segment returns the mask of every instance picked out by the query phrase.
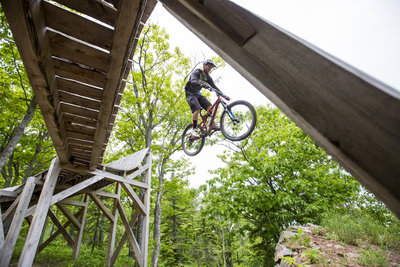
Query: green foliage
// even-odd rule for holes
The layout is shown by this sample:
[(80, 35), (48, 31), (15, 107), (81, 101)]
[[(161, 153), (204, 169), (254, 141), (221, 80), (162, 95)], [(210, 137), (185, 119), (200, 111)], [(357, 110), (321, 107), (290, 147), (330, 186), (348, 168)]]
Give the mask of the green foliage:
[(358, 260), (358, 263), (367, 266), (383, 266), (381, 267), (388, 266), (389, 264), (389, 262), (387, 258), (385, 253), (382, 253), (382, 251), (366, 250), (361, 252), (361, 256)]
[(293, 258), (289, 256), (284, 256), (286, 257), (281, 257), (281, 261), (290, 266), (296, 266), (303, 267), (306, 265), (302, 264), (297, 264), (296, 260)]
[(314, 247), (308, 250), (304, 251), (300, 257), (301, 258), (305, 258), (312, 264), (316, 264), (321, 263), (322, 259), (321, 256), (321, 252), (319, 247)]
[(393, 216), (391, 223), (384, 224), (369, 214), (363, 213), (348, 214), (338, 213), (332, 213), (327, 215), (322, 221), (321, 225), (329, 231), (337, 236), (339, 240), (349, 244), (356, 245), (363, 241), (378, 245), (383, 248), (395, 248), (400, 246), (400, 221)]
[(291, 239), (290, 237), (289, 244), (291, 244), (292, 246), (305, 247), (309, 247), (310, 245), (311, 238), (306, 236), (303, 230), (299, 228), (298, 229), (298, 233), (296, 233)]

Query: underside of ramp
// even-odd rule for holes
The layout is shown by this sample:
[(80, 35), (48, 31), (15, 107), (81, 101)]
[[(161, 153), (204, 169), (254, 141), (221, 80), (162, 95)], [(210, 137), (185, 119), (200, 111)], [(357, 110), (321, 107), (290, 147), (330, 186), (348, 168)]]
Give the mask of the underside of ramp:
[(400, 99), (400, 93), (300, 39), (229, 1), (217, 0), (160, 0), (166, 9), (239, 72), (331, 155), (362, 184), (372, 192), (390, 208), (400, 218)]

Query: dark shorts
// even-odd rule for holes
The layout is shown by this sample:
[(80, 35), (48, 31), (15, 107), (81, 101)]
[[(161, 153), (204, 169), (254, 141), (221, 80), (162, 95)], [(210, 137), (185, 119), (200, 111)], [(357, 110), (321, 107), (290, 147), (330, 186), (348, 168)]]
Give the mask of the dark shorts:
[(191, 96), (187, 96), (186, 99), (191, 109), (192, 113), (201, 108), (201, 107), (206, 110), (207, 110), (207, 107), (211, 105), (211, 104), (205, 96), (201, 95), (189, 95)]

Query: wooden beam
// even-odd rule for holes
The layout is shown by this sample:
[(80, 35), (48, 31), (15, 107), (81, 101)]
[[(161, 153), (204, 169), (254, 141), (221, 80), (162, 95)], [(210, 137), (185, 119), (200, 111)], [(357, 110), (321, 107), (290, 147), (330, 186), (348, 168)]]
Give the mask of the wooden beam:
[(67, 231), (62, 224), (58, 219), (57, 217), (51, 209), (49, 209), (49, 213), (48, 213), (50, 218), (53, 222), (54, 224), (63, 236), (66, 241), (67, 241), (68, 245), (72, 248), (74, 244), (73, 238), (71, 236)]
[(81, 224), (77, 218), (70, 212), (68, 208), (66, 208), (63, 204), (57, 203), (56, 204), (56, 205), (61, 212), (66, 216), (69, 221), (70, 219), (72, 223), (77, 229), (81, 229)]
[[(133, 180), (132, 180), (108, 172), (97, 170), (94, 171), (88, 171), (88, 173), (95, 175), (103, 176), (104, 178), (105, 179), (113, 181), (122, 183), (126, 183), (137, 187), (146, 189), (150, 186), (146, 184), (145, 183)], [(148, 168), (148, 164), (146, 168), (145, 166), (143, 169), (147, 169)]]
[(117, 183), (116, 182), (115, 194), (119, 197), (114, 199), (113, 211), (112, 214), (115, 219), (111, 225), (110, 226), (108, 245), (106, 257), (106, 267), (112, 266), (112, 256), (114, 251), (115, 245), (115, 240), (117, 232), (118, 218), (118, 210), (117, 206), (119, 201), (120, 201), (121, 190), (121, 186)]
[(149, 167), (145, 176), (144, 182), (148, 184), (149, 188), (145, 191), (143, 198), (144, 199), (143, 204), (146, 210), (145, 211), (146, 216), (144, 217), (142, 233), (142, 242), (141, 246), (142, 254), (142, 266), (147, 266), (148, 245), (149, 233), (150, 213), (151, 183), (151, 177), (152, 167), (151, 169), (152, 161), (152, 155), (150, 151), (147, 156), (146, 163)]
[(134, 203), (136, 207), (140, 212), (142, 215), (146, 216), (147, 213), (146, 212), (147, 210), (145, 206), (137, 195), (134, 191), (129, 184), (125, 183), (121, 183), (122, 187), (124, 188), (126, 192), (130, 197)]
[[(68, 188), (63, 191), (58, 193), (52, 197), (51, 201), (51, 205), (52, 205), (80, 191), (97, 182), (105, 178), (101, 176), (94, 176), (80, 183)], [(24, 216), (28, 216), (30, 215), (35, 211), (36, 207), (36, 204), (28, 209), (26, 215)]]
[(82, 212), (80, 217), (81, 219), (81, 227), (78, 231), (76, 239), (74, 243), (73, 250), (73, 258), (74, 260), (78, 259), (81, 243), (83, 235), (87, 212), (89, 200), (89, 197), (86, 193), (85, 198), (85, 206), (82, 208), (83, 212)]
[(107, 197), (112, 198), (118, 198), (118, 195), (113, 193), (107, 192), (104, 191), (100, 189), (101, 190), (97, 190), (92, 193), (95, 194), (99, 196)]
[[(60, 232), (62, 231), (58, 230), (56, 232), (52, 234), (49, 238), (38, 247), (38, 253), (39, 253), (49, 244), (62, 233)], [(62, 227), (66, 229), (72, 222), (68, 220)], [(83, 213), (83, 209), (80, 209), (76, 214), (75, 212), (74, 216), (78, 216)]]
[(26, 239), (24, 247), (22, 251), (21, 256), (19, 260), (18, 266), (31, 266), (39, 243), (40, 236), (43, 230), (44, 225), (51, 202), (54, 190), (57, 180), (60, 169), (60, 162), (58, 158), (54, 158), (52, 162), (45, 179), (39, 199), (33, 218), (31, 227), (29, 229)]
[(8, 266), (10, 262), (13, 251), (25, 217), (24, 215), (29, 204), (35, 187), (35, 177), (29, 177), (26, 182), (23, 190), (21, 196), (20, 200), (17, 207), (7, 235), (2, 247), (0, 251), (0, 266)]
[(2, 218), (3, 222), (5, 222), (8, 218), (15, 210), (21, 198), (21, 194), (18, 195), (18, 196), (13, 202), (8, 209), (7, 209)]
[(83, 207), (87, 205), (86, 204), (85, 202), (70, 200), (72, 199), (66, 199), (62, 200), (59, 202), (60, 204), (69, 205), (79, 206)]
[(120, 202), (118, 200), (117, 206), (121, 219), (122, 222), (124, 226), (129, 240), (132, 247), (139, 266), (143, 266), (142, 263), (143, 263), (141, 259), (142, 259), (142, 254), (138, 244), (136, 238), (134, 234), (127, 218)]
[(114, 41), (110, 56), (111, 61), (109, 71), (106, 75), (106, 82), (103, 93), (103, 100), (98, 119), (92, 157), (89, 167), (92, 171), (96, 168), (102, 153), (102, 146), (105, 140), (108, 126), (113, 112), (114, 104), (118, 95), (119, 86), (128, 62), (128, 57), (132, 52), (134, 48), (133, 45), (136, 34), (138, 30), (138, 23), (142, 15), (140, 8), (142, 6), (141, 1), (122, 1), (120, 4), (117, 20), (115, 26)]
[(3, 223), (1, 209), (1, 204), (0, 207), (0, 248), (4, 247), (3, 246), (4, 240), (4, 232)]
[(116, 219), (114, 216), (105, 205), (97, 195), (90, 193), (89, 194), (90, 198), (91, 198), (104, 214), (110, 221), (112, 223), (114, 223)]
[[(126, 231), (125, 231), (121, 239), (120, 240), (118, 245), (115, 251), (112, 256), (111, 265), (112, 266), (113, 266), (120, 252), (124, 246), (125, 243), (128, 238), (128, 235)], [(130, 222), (129, 223), (130, 228), (132, 228), (134, 224), (139, 217), (139, 212), (136, 210), (132, 217)]]

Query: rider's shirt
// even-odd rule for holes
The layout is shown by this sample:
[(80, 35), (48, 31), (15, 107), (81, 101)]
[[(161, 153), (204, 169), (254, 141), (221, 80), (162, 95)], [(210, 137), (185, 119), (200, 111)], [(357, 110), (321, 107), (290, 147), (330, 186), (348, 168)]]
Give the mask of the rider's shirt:
[(206, 74), (204, 75), (202, 70), (201, 69), (197, 69), (192, 72), (186, 85), (185, 86), (186, 96), (197, 95), (201, 95), (202, 83), (206, 82), (207, 83), (212, 87), (218, 89), (214, 83), (210, 75)]

